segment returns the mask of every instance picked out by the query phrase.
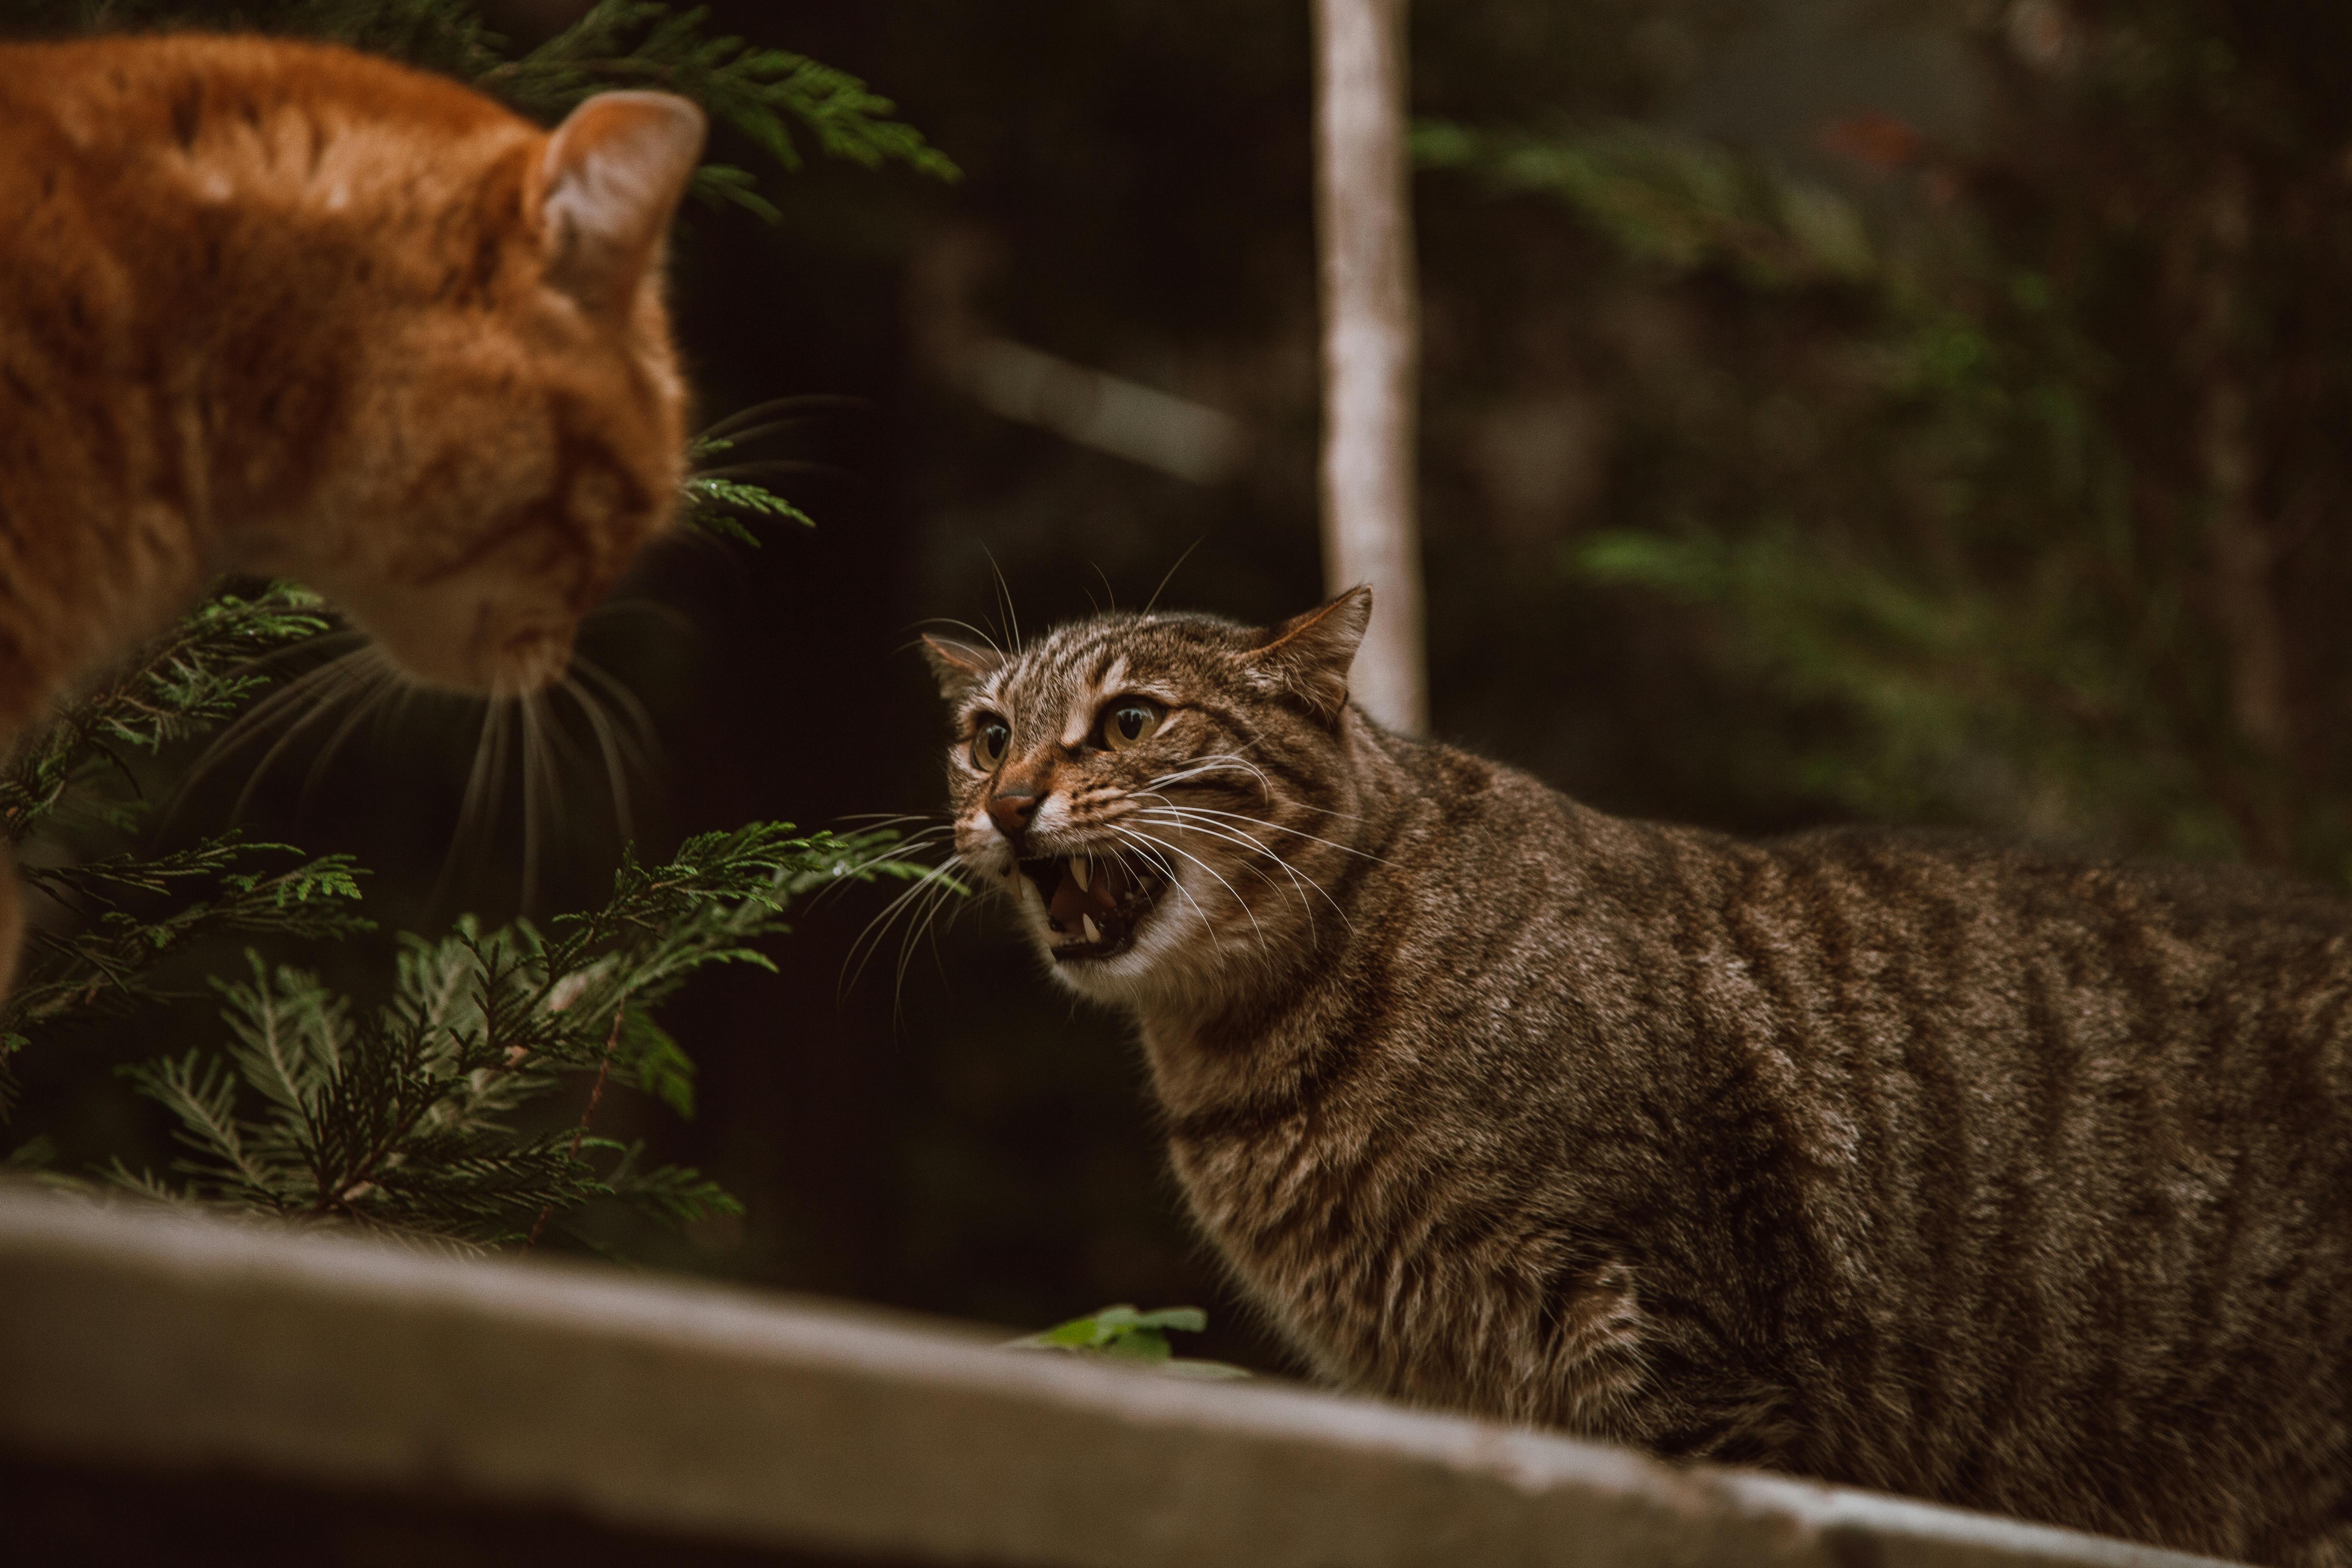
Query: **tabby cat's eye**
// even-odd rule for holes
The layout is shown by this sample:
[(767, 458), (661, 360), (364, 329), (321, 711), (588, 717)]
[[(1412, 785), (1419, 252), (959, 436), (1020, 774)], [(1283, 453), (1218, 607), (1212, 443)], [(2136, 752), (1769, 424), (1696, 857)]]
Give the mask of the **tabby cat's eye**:
[(1158, 704), (1146, 700), (1130, 698), (1118, 700), (1105, 712), (1101, 729), (1103, 744), (1111, 751), (1124, 750), (1149, 738), (1160, 728), (1165, 712)]
[(1009, 726), (1001, 719), (985, 715), (979, 721), (971, 743), (971, 754), (973, 764), (983, 771), (993, 771), (1003, 760), (1010, 739)]

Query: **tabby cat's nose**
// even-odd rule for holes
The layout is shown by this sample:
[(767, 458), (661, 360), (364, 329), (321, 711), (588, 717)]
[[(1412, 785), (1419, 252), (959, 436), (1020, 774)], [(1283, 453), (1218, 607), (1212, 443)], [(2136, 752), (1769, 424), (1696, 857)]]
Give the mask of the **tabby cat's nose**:
[(988, 814), (1004, 837), (1017, 847), (1037, 806), (1039, 797), (1034, 786), (1013, 785), (994, 795), (987, 806)]

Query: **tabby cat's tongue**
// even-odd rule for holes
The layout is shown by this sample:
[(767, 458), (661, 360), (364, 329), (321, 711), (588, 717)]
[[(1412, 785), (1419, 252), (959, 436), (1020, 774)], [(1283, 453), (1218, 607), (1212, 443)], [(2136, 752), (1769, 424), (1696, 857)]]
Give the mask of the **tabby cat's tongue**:
[(1066, 862), (1048, 907), (1052, 918), (1066, 929), (1079, 930), (1082, 916), (1093, 916), (1099, 923), (1107, 921), (1117, 910), (1118, 879), (1123, 874), (1115, 862), (1096, 861), (1089, 864), (1087, 887), (1083, 888)]

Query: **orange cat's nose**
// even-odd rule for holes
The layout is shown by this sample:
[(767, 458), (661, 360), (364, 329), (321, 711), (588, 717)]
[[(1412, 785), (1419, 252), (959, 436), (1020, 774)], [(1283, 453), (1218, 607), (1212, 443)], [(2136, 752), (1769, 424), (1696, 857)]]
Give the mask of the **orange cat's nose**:
[(559, 681), (569, 665), (572, 639), (568, 628), (536, 628), (511, 636), (504, 645), (492, 681), (493, 686), (510, 695), (533, 693)]

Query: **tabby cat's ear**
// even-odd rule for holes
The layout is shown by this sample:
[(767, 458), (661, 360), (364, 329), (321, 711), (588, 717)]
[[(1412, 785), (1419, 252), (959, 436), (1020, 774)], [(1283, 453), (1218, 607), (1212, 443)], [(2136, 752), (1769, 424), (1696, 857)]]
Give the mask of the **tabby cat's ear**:
[(921, 639), (926, 658), (939, 682), (943, 696), (951, 703), (961, 700), (967, 691), (1002, 666), (1004, 657), (996, 650), (924, 635)]
[(1304, 698), (1328, 722), (1336, 722), (1349, 700), (1348, 672), (1368, 626), (1372, 605), (1372, 590), (1369, 584), (1359, 584), (1321, 605), (1268, 629), (1244, 658), (1260, 680)]
[(704, 112), (688, 99), (659, 92), (614, 90), (583, 101), (552, 133), (545, 148), (541, 173), (541, 215), (551, 282), (593, 311), (615, 315), (627, 310), (655, 257), (701, 153), (707, 129)]

